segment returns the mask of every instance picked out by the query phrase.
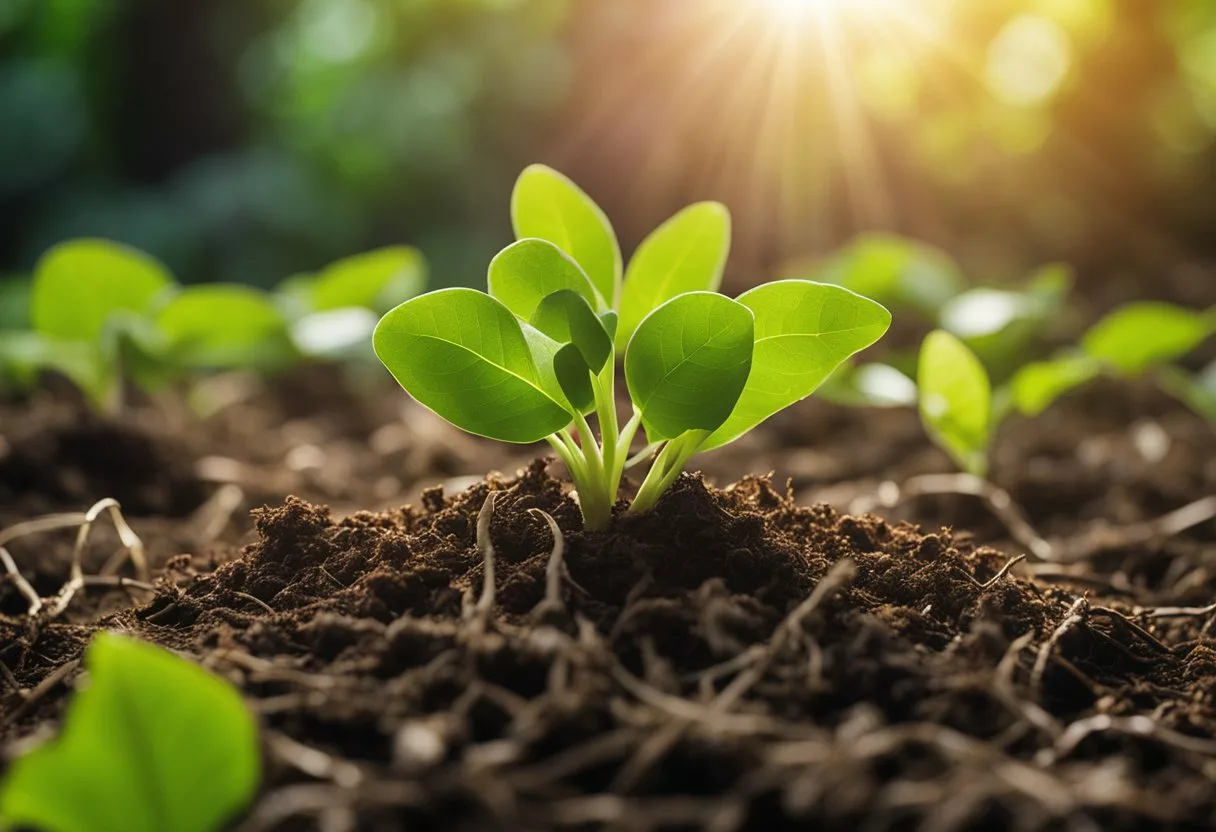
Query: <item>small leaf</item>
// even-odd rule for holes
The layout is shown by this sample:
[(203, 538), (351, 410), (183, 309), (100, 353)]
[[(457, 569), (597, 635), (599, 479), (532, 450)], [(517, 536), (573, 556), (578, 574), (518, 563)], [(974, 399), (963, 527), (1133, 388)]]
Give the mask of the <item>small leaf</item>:
[(741, 295), (737, 301), (751, 309), (755, 316), (755, 346), (752, 371), (744, 391), (728, 420), (714, 431), (702, 447), (706, 450), (725, 445), (746, 433), (774, 414), (811, 395), (836, 368), (854, 354), (876, 342), (889, 328), (891, 316), (881, 305), (840, 287), (800, 280), (781, 280), (762, 285)]
[(963, 469), (978, 476), (985, 476), (987, 472), (987, 451), (991, 428), (992, 396), (988, 375), (976, 356), (954, 336), (942, 330), (936, 330), (928, 335), (922, 345), (919, 362), (918, 379), (921, 418), (931, 438), (950, 454)]
[(1082, 348), (1089, 355), (1104, 362), (1117, 371), (1128, 376), (1137, 376), (1152, 367), (1179, 359), (1196, 348), (1216, 331), (1216, 310), (1200, 312), (1161, 302), (1141, 302), (1121, 307), (1097, 323), (1082, 339)]
[(100, 341), (108, 323), (120, 312), (142, 314), (150, 312), (156, 299), (175, 285), (168, 271), (158, 262), (137, 250), (103, 240), (83, 239), (60, 244), (46, 253), (36, 266), (31, 298), (31, 315), (34, 328), (48, 336), (75, 340)]
[(614, 310), (609, 310), (598, 314), (604, 328), (609, 337), (614, 339), (616, 332), (619, 327), (619, 314)]
[(615, 233), (603, 211), (567, 177), (544, 165), (531, 165), (519, 176), (512, 195), (511, 212), (516, 238), (537, 238), (549, 241), (573, 258), (581, 267), (608, 307), (615, 307), (621, 281), (622, 259)]
[(567, 343), (558, 350), (552, 361), (555, 375), (565, 398), (573, 408), (584, 413), (594, 406), (594, 391), (590, 369), (583, 354), (575, 344)]
[(751, 367), (754, 336), (753, 314), (746, 306), (715, 293), (694, 291), (668, 301), (642, 320), (628, 346), (625, 361), (625, 374), (631, 398), (642, 414), (642, 421), (650, 441), (673, 439), (690, 430), (713, 431), (728, 418), (746, 384)]
[(1022, 367), (1014, 376), (1010, 384), (1014, 404), (1019, 412), (1027, 416), (1036, 416), (1043, 412), (1063, 395), (1095, 378), (1103, 372), (1103, 362), (1083, 354), (1067, 354), (1042, 361), (1032, 362)]
[(590, 281), (576, 262), (552, 243), (538, 239), (525, 239), (517, 242), (500, 251), (492, 260), (488, 269), (487, 284), (488, 293), (502, 303), (512, 312), (523, 320), (529, 320), (542, 300), (555, 292), (569, 290), (584, 298), (593, 308), (598, 308), (601, 302)]
[(46, 370), (60, 373), (77, 386), (96, 410), (106, 410), (116, 394), (117, 380), (114, 375), (111, 362), (105, 361), (98, 345), (89, 342), (51, 338), (34, 331), (0, 332), (0, 387), (6, 379), (19, 388), (32, 387), (38, 380), (39, 373)]
[(1163, 389), (1175, 397), (1206, 421), (1216, 426), (1216, 362), (1214, 362), (1198, 374), (1192, 374), (1178, 367), (1168, 366), (1161, 369), (1160, 382)]
[(211, 673), (162, 649), (125, 637), (103, 632), (88, 649), (89, 685), (72, 700), (59, 738), (14, 761), (0, 790), (0, 826), (34, 827), (47, 832), (216, 832), (252, 801), (260, 778), (260, 757), (256, 725), (235, 689)]
[(339, 260), (325, 268), (311, 280), (311, 309), (318, 312), (350, 307), (361, 307), (382, 313), (402, 302), (416, 296), (425, 288), (427, 276), (426, 261), (417, 249), (406, 246), (393, 246), (370, 251)]
[(569, 425), (572, 415), (542, 382), (536, 360), (519, 321), (500, 301), (473, 289), (455, 288), (432, 292), (401, 304), (381, 318), (373, 337), (375, 352), (405, 390), (435, 413), (467, 432), (506, 442), (527, 443), (538, 441)]
[(643, 241), (629, 263), (619, 304), (620, 320), (616, 337), (617, 350), (623, 352), (633, 332), (644, 317), (664, 302), (680, 294), (693, 291), (715, 291), (719, 288), (730, 247), (730, 215), (725, 206), (715, 202), (703, 202), (687, 207), (662, 224)]
[(599, 373), (612, 354), (613, 345), (610, 337), (604, 329), (603, 324), (583, 297), (571, 290), (560, 290), (543, 299), (531, 316), (530, 324), (559, 343), (575, 345), (582, 355), (585, 364), (592, 372)]
[(205, 284), (186, 288), (179, 293), (157, 314), (156, 323), (167, 340), (166, 357), (175, 365), (192, 368), (236, 368), (272, 365), (281, 362), (286, 341), (286, 319), (268, 295), (250, 287), (234, 284)]

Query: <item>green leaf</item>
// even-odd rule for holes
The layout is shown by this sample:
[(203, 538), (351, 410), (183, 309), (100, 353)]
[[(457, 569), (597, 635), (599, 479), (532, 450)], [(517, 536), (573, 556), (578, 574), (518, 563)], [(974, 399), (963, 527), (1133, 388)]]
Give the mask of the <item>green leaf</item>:
[(571, 290), (561, 290), (544, 298), (536, 308), (531, 317), (530, 324), (559, 343), (575, 345), (582, 355), (584, 362), (591, 371), (598, 373), (612, 356), (613, 344), (601, 321), (589, 305), (584, 297)]
[(649, 441), (670, 440), (690, 430), (714, 431), (728, 418), (746, 384), (752, 364), (754, 322), (752, 313), (745, 305), (711, 292), (695, 292), (681, 295), (663, 304), (644, 319), (629, 342), (625, 360), (625, 374), (631, 398), (640, 410)]
[(23, 330), (30, 328), (30, 315), (31, 281), (24, 277), (5, 275), (0, 277), (0, 332)]
[(103, 632), (88, 649), (89, 685), (72, 700), (59, 738), (14, 761), (0, 790), (0, 824), (6, 827), (34, 827), (47, 832), (212, 832), (222, 828), (254, 798), (261, 774), (257, 726), (235, 689), (211, 673), (162, 649), (125, 637)]
[(416, 296), (425, 288), (427, 276), (427, 262), (416, 248), (405, 246), (393, 246), (370, 251), (339, 260), (324, 269), (311, 280), (311, 309), (318, 312), (351, 307), (362, 307), (381, 313), (408, 299)]
[(1104, 366), (1101, 361), (1084, 354), (1065, 354), (1044, 361), (1032, 362), (1022, 367), (1014, 376), (1010, 384), (1014, 404), (1019, 412), (1027, 416), (1036, 416), (1043, 412), (1062, 396), (1096, 377), (1102, 373)]
[(616, 336), (617, 350), (623, 352), (634, 331), (643, 318), (660, 305), (675, 296), (691, 291), (715, 291), (719, 288), (730, 247), (731, 226), (729, 213), (724, 205), (714, 202), (703, 202), (687, 207), (662, 224), (643, 241), (629, 263), (619, 305), (620, 319)]
[(1216, 425), (1216, 361), (1196, 375), (1177, 367), (1169, 366), (1161, 368), (1160, 384), (1165, 391), (1178, 399), (1204, 420)]
[(930, 437), (950, 454), (963, 469), (978, 476), (985, 476), (987, 472), (987, 449), (990, 439), (992, 403), (991, 387), (986, 371), (974, 354), (954, 336), (941, 329), (928, 334), (922, 345), (919, 361), (918, 379), (921, 418)]
[(99, 342), (108, 325), (119, 312), (141, 314), (150, 312), (156, 299), (176, 285), (168, 272), (159, 262), (136, 250), (103, 240), (83, 239), (60, 244), (46, 253), (36, 266), (31, 299), (31, 316), (35, 329), (50, 337)]
[(1200, 312), (1161, 302), (1144, 302), (1125, 305), (1097, 323), (1082, 339), (1081, 346), (1087, 354), (1104, 362), (1117, 371), (1128, 376), (1137, 376), (1152, 367), (1179, 359), (1197, 347), (1216, 331), (1216, 310)]
[(958, 266), (949, 255), (935, 248), (894, 235), (884, 234), (867, 234), (860, 236), (826, 262), (814, 275), (816, 279), (838, 285), (892, 307), (913, 309), (935, 321), (942, 306), (966, 288), (966, 283)]
[(105, 361), (98, 345), (88, 342), (50, 338), (34, 331), (0, 333), (0, 382), (10, 379), (12, 384), (20, 388), (32, 387), (38, 380), (39, 372), (46, 370), (60, 373), (79, 388), (95, 409), (106, 410), (116, 393), (117, 380), (110, 362)]
[(204, 284), (183, 289), (158, 314), (156, 322), (166, 339), (166, 358), (176, 365), (191, 368), (253, 367), (276, 363), (282, 358), (286, 339), (286, 319), (268, 295), (250, 287), (234, 284)]
[(755, 346), (751, 376), (729, 419), (714, 431), (703, 446), (705, 450), (725, 445), (746, 433), (774, 414), (811, 395), (836, 368), (854, 354), (876, 342), (889, 328), (891, 317), (889, 312), (879, 304), (840, 287), (800, 280), (781, 280), (762, 285), (741, 295), (737, 300), (755, 314)]
[(506, 442), (527, 443), (538, 441), (569, 425), (572, 415), (542, 382), (535, 357), (518, 319), (498, 300), (469, 288), (453, 288), (432, 292), (401, 304), (381, 318), (373, 337), (375, 352), (405, 390), (435, 413), (467, 432)]
[(550, 242), (538, 239), (525, 239), (517, 242), (500, 251), (492, 260), (488, 269), (487, 288), (490, 295), (500, 301), (512, 312), (523, 320), (529, 320), (542, 300), (555, 292), (569, 290), (581, 296), (595, 309), (602, 304), (587, 276), (573, 259)]
[(599, 318), (606, 332), (611, 339), (615, 339), (615, 334), (619, 326), (619, 314), (614, 310), (609, 310), (599, 314)]
[(572, 407), (583, 413), (594, 407), (594, 391), (591, 374), (592, 370), (588, 365), (585, 356), (574, 343), (567, 343), (554, 354), (552, 364), (555, 376), (565, 398)]
[(881, 363), (867, 363), (857, 366), (844, 363), (828, 377), (818, 391), (818, 397), (843, 405), (890, 408), (915, 406), (918, 398), (918, 391), (914, 381), (895, 367)]
[(611, 225), (602, 210), (567, 177), (544, 165), (531, 165), (519, 176), (512, 195), (511, 212), (516, 238), (539, 238), (551, 242), (573, 258), (582, 268), (608, 307), (615, 307), (621, 281), (622, 261), (619, 245)]

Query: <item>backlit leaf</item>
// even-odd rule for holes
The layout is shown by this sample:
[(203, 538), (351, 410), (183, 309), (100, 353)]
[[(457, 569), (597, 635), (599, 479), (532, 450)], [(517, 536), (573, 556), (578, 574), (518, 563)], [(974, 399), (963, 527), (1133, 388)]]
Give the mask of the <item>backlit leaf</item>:
[(167, 359), (180, 366), (199, 368), (253, 367), (277, 363), (282, 358), (286, 340), (286, 320), (269, 296), (253, 288), (235, 284), (204, 284), (183, 289), (157, 315), (156, 322), (167, 340)]
[(1028, 416), (1035, 416), (1043, 412), (1062, 396), (1101, 374), (1104, 366), (1101, 361), (1083, 354), (1066, 354), (1042, 361), (1032, 362), (1022, 367), (1014, 376), (1010, 383), (1014, 404), (1019, 412)]
[(587, 276), (573, 259), (550, 242), (538, 239), (524, 239), (506, 247), (493, 258), (488, 269), (487, 291), (521, 319), (529, 320), (542, 300), (554, 293), (563, 290), (570, 290), (581, 296), (594, 308), (599, 308), (600, 301)]
[(1176, 360), (1191, 352), (1216, 331), (1216, 310), (1201, 312), (1161, 302), (1141, 302), (1121, 307), (1100, 321), (1085, 334), (1081, 346), (1086, 353), (1125, 375), (1137, 375), (1154, 366)]
[[(351, 307), (362, 307), (381, 313), (404, 301), (417, 295), (425, 288), (427, 271), (426, 261), (417, 249), (407, 246), (393, 246), (362, 253), (334, 262), (311, 279), (311, 309), (318, 312)], [(289, 283), (284, 291), (290, 292), (291, 287)]]
[(585, 364), (594, 372), (598, 373), (611, 356), (613, 347), (612, 342), (602, 323), (584, 298), (572, 290), (562, 290), (545, 297), (532, 314), (530, 322), (532, 326), (562, 344), (572, 343), (582, 354)]
[(376, 354), (408, 393), (442, 417), (467, 432), (507, 442), (526, 443), (538, 441), (568, 425), (573, 417), (562, 402), (544, 388), (533, 352), (518, 319), (500, 301), (473, 289), (453, 288), (432, 292), (401, 304), (381, 318), (373, 337)]
[(921, 418), (930, 436), (966, 471), (982, 477), (987, 474), (987, 452), (991, 429), (992, 397), (988, 375), (976, 356), (956, 337), (942, 330), (936, 330), (928, 335), (922, 344), (919, 361), (918, 379)]
[(512, 195), (511, 212), (516, 238), (539, 238), (551, 242), (573, 258), (581, 267), (608, 307), (614, 307), (619, 292), (622, 272), (622, 258), (616, 236), (605, 214), (581, 189), (565, 176), (545, 165), (531, 165), (519, 176)]
[(754, 335), (753, 313), (745, 306), (715, 293), (694, 291), (667, 301), (643, 320), (629, 342), (625, 360), (625, 372), (630, 394), (641, 415), (649, 441), (673, 439), (690, 430), (714, 431), (730, 416), (751, 370)]
[(811, 395), (836, 368), (854, 354), (876, 342), (889, 329), (891, 314), (879, 304), (840, 287), (800, 280), (783, 280), (762, 285), (741, 295), (737, 300), (755, 314), (755, 344), (751, 373), (745, 388), (728, 420), (714, 431), (703, 446), (706, 450), (724, 445), (743, 435), (777, 412)]

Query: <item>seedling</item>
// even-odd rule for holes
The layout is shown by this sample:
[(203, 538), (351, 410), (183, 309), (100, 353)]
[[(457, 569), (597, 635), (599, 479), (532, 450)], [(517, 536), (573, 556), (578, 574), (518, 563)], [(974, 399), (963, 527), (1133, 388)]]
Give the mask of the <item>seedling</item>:
[(1149, 376), (1168, 392), (1178, 397), (1205, 418), (1213, 420), (1213, 411), (1207, 405), (1203, 376), (1193, 378), (1172, 364), (1198, 347), (1216, 332), (1216, 308), (1200, 312), (1160, 302), (1132, 303), (1116, 310), (1093, 326), (1083, 337), (1078, 348), (1064, 351), (1047, 360), (1028, 364), (1015, 375), (1010, 386), (1013, 403), (1022, 414), (1033, 416), (1042, 412), (1064, 394), (1101, 375), (1127, 379)]
[(305, 357), (339, 357), (369, 340), (379, 314), (420, 289), (425, 278), (425, 264), (417, 250), (405, 247), (383, 249), (339, 261), (315, 276), (294, 279), (275, 296), (241, 285), (216, 283), (181, 288), (163, 265), (141, 252), (103, 240), (69, 240), (49, 251), (37, 265), (29, 291), (30, 329), (0, 333), (0, 379), (17, 386), (31, 386), (41, 369), (54, 369), (73, 381), (97, 409), (113, 412), (119, 409), (125, 379), (149, 389), (203, 372), (230, 369), (269, 371), (283, 368)]
[(922, 421), (931, 438), (950, 455), (963, 470), (982, 478), (987, 476), (988, 464), (987, 451), (994, 425), (991, 384), (986, 370), (976, 355), (954, 336), (938, 329), (927, 336), (921, 347), (918, 372), (919, 406)]
[(76, 695), (68, 709), (61, 736), (13, 761), (0, 788), (0, 828), (12, 829), (33, 827), (47, 832), (216, 832), (251, 802), (258, 786), (261, 768), (257, 725), (234, 688), (209, 672), (162, 649), (130, 638), (107, 633), (98, 636), (87, 651), (88, 686)]
[[(407, 301), (383, 316), (374, 335), (375, 352), (402, 386), (421, 403), (466, 432), (516, 444), (546, 440), (569, 469), (588, 529), (603, 528), (610, 520), (634, 434), (642, 427), (656, 457), (630, 508), (636, 513), (651, 508), (695, 453), (728, 444), (784, 408), (810, 395), (841, 362), (878, 340), (890, 325), (890, 314), (881, 305), (840, 287), (800, 280), (781, 280), (755, 288), (733, 300), (717, 293), (729, 247), (729, 216), (724, 206), (705, 202), (685, 209), (657, 229), (642, 243), (625, 272), (612, 225), (592, 200), (559, 172), (535, 165), (522, 173), (512, 198), (512, 216), (519, 240), (498, 254), (488, 268), (488, 294), (465, 288), (444, 289)], [(620, 427), (614, 390), (617, 357), (621, 355), (633, 413)], [(599, 426), (598, 437), (587, 419), (593, 414)]]

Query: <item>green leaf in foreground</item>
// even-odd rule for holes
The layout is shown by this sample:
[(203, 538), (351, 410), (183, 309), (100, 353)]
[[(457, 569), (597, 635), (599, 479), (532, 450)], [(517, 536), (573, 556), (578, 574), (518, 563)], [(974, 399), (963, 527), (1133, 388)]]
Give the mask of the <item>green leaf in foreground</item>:
[(14, 761), (0, 790), (0, 826), (34, 828), (47, 832), (216, 832), (253, 799), (261, 773), (257, 727), (235, 689), (209, 672), (160, 648), (118, 635), (102, 633), (88, 649), (89, 685), (72, 700), (59, 738)]
[(500, 301), (473, 289), (455, 288), (432, 292), (401, 304), (381, 318), (372, 340), (377, 355), (407, 392), (438, 415), (467, 432), (507, 442), (528, 443), (539, 441), (570, 424), (572, 415), (541, 379), (536, 360), (518, 320)]
[(425, 288), (427, 271), (426, 261), (417, 249), (407, 246), (393, 246), (367, 252), (342, 259), (331, 264), (310, 280), (311, 310), (319, 312), (351, 307), (362, 307), (381, 313), (418, 294)]
[(1126, 305), (1101, 320), (1083, 336), (1081, 346), (1086, 354), (1105, 363), (1122, 374), (1133, 376), (1140, 374), (1154, 366), (1179, 359), (1196, 348), (1216, 331), (1216, 310), (1200, 312), (1161, 302), (1145, 302)]
[(942, 330), (936, 330), (928, 335), (922, 345), (919, 360), (918, 380), (921, 418), (931, 438), (950, 454), (963, 469), (978, 476), (985, 476), (987, 472), (987, 448), (990, 440), (992, 401), (990, 382), (986, 371), (973, 353), (954, 336)]
[(1036, 416), (1043, 412), (1062, 396), (1100, 375), (1105, 367), (1100, 360), (1083, 354), (1064, 354), (1050, 359), (1030, 363), (1022, 367), (1014, 376), (1010, 383), (1014, 404), (1019, 412), (1027, 416)]
[(287, 321), (270, 297), (254, 288), (235, 284), (206, 284), (183, 289), (158, 314), (156, 321), (167, 341), (167, 357), (176, 365), (195, 368), (251, 367), (275, 359), (266, 352), (273, 349), (281, 354)]
[(536, 164), (525, 169), (517, 181), (512, 195), (511, 214), (516, 238), (537, 238), (551, 242), (575, 260), (586, 274), (608, 307), (614, 307), (621, 283), (622, 259), (616, 236), (606, 216), (593, 200), (568, 178), (547, 166)]
[(505, 248), (494, 257), (489, 266), (487, 276), (487, 292), (521, 319), (529, 320), (542, 300), (554, 292), (570, 290), (584, 298), (591, 307), (598, 308), (601, 302), (588, 277), (571, 257), (551, 243), (540, 239), (523, 239)]
[(34, 328), (51, 337), (97, 342), (115, 315), (124, 312), (141, 314), (149, 312), (156, 298), (175, 285), (169, 273), (159, 262), (137, 250), (103, 240), (83, 239), (63, 243), (49, 250), (37, 264), (31, 292), (31, 315)]
[(715, 291), (719, 288), (730, 247), (731, 230), (730, 215), (725, 206), (715, 202), (703, 202), (685, 208), (661, 225), (644, 240), (629, 263), (619, 305), (620, 317), (616, 338), (617, 351), (623, 352), (634, 331), (643, 318), (664, 302), (681, 294), (694, 291)]
[(707, 450), (729, 443), (781, 410), (811, 395), (843, 361), (877, 341), (889, 328), (891, 315), (882, 305), (840, 287), (800, 280), (782, 280), (762, 285), (741, 295), (737, 301), (751, 310), (755, 317), (755, 342), (751, 373), (744, 390), (728, 419), (707, 439), (703, 447)]
[(649, 441), (671, 440), (691, 430), (715, 431), (731, 414), (751, 371), (754, 336), (753, 314), (745, 305), (711, 292), (695, 292), (678, 296), (662, 305), (641, 322), (629, 344), (625, 360), (625, 374), (631, 398), (641, 414)]

